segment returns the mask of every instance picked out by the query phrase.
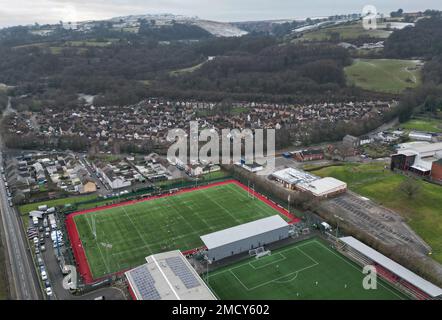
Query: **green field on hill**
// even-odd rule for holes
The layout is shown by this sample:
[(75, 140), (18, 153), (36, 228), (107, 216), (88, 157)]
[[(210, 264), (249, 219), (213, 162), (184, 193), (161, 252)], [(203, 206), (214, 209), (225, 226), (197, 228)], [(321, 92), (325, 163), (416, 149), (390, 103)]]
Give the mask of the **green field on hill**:
[(364, 29), (361, 23), (356, 23), (352, 24), (324, 28), (317, 30), (306, 32), (299, 40), (314, 41), (323, 41), (330, 40), (333, 33), (338, 33), (341, 41), (356, 39), (362, 36), (368, 36), (381, 39), (384, 39), (389, 37), (391, 33), (390, 31), (380, 30), (381, 29), (373, 30), (368, 30)]
[(409, 130), (413, 130), (429, 132), (442, 132), (442, 119), (412, 119), (407, 122), (400, 125), (400, 127)]
[[(145, 257), (151, 254), (175, 249), (186, 250), (197, 248), (203, 245), (200, 239), (202, 235), (217, 231), (266, 217), (279, 214), (278, 211), (256, 198), (250, 198), (248, 192), (235, 184), (230, 183), (170, 196), (75, 216), (74, 220), (94, 278), (139, 265), (143, 263)], [(96, 237), (92, 234), (95, 227)]]
[(418, 67), (419, 61), (411, 60), (383, 59), (355, 59), (352, 65), (345, 68), (348, 84), (357, 86), (370, 91), (390, 93), (396, 94), (402, 92), (408, 88), (415, 88), (421, 83), (421, 76), (420, 67)]
[(257, 259), (253, 257), (235, 264), (224, 267), (211, 273), (205, 281), (221, 300), (273, 299), (292, 300), (299, 299), (308, 300), (312, 299), (365, 300), (400, 300), (408, 298), (383, 281), (378, 278), (378, 286), (376, 290), (367, 290), (363, 288), (363, 277), (362, 268), (317, 239), (308, 240), (273, 251), (270, 255)]
[(364, 196), (369, 198), (386, 207), (392, 209), (403, 216), (414, 231), (424, 239), (433, 248), (433, 258), (442, 264), (442, 186), (435, 185), (422, 181), (416, 181), (420, 186), (420, 192), (412, 198), (410, 198), (398, 190), (400, 183), (406, 179), (406, 177), (384, 168), (385, 163), (372, 163), (368, 164), (348, 164), (340, 166), (331, 166), (312, 172), (315, 174), (323, 177), (328, 176), (334, 177), (348, 183), (350, 189)]

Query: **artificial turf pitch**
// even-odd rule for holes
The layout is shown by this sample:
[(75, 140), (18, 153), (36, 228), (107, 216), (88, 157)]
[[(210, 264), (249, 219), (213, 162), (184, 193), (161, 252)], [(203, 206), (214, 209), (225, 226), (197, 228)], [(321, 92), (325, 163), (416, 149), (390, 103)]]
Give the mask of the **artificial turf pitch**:
[(253, 257), (211, 272), (205, 281), (221, 300), (272, 299), (327, 299), (392, 300), (407, 299), (405, 295), (399, 292), (378, 277), (377, 289), (367, 290), (363, 288), (363, 279), (366, 275), (362, 273), (362, 268), (326, 245), (320, 239), (311, 239), (276, 250), (269, 255), (258, 259)]
[[(68, 219), (67, 224), (72, 244), (77, 260), (87, 260), (87, 266), (85, 261), (79, 261), (87, 271), (80, 272), (89, 281), (113, 273), (137, 266), (145, 262), (145, 257), (152, 254), (177, 249), (184, 251), (203, 246), (199, 236), (280, 213), (286, 220), (291, 220), (281, 214), (285, 211), (256, 198), (252, 198), (242, 185), (237, 182), (230, 181), (190, 191), (119, 206), (77, 213)], [(76, 228), (69, 227), (73, 219)]]

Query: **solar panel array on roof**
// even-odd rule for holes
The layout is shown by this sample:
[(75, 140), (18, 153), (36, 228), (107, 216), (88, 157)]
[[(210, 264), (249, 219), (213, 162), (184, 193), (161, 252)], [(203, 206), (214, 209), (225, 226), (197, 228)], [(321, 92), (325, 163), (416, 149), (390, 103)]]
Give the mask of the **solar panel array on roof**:
[(175, 275), (178, 276), (183, 283), (187, 289), (191, 289), (200, 286), (199, 282), (194, 275), (189, 269), (187, 265), (184, 263), (180, 257), (170, 257), (165, 259), (167, 263)]
[(155, 286), (155, 281), (147, 266), (144, 265), (131, 271), (130, 274), (135, 285), (141, 295), (143, 300), (161, 300), (161, 297)]

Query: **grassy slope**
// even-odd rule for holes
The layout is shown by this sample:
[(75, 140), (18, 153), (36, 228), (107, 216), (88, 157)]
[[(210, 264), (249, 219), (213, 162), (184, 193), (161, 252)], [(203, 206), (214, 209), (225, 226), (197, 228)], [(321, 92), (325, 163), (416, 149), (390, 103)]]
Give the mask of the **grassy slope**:
[(408, 130), (414, 130), (432, 132), (442, 132), (442, 120), (432, 119), (412, 119), (405, 123), (400, 125), (400, 127), (401, 127)]
[(19, 210), (22, 215), (27, 214), (31, 211), (33, 210), (37, 210), (39, 205), (48, 205), (48, 207), (59, 206), (63, 206), (66, 204), (73, 204), (79, 202), (91, 200), (97, 198), (97, 196), (95, 195), (87, 195), (85, 196), (69, 197), (65, 198), (50, 200), (37, 203), (33, 203), (20, 206)]
[[(233, 184), (228, 184), (143, 202), (128, 206), (114, 208), (84, 215), (74, 217), (94, 278), (141, 264), (145, 257), (153, 253), (176, 249), (187, 250), (202, 246), (199, 236), (279, 213), (272, 208), (259, 200), (251, 200), (243, 189)], [(92, 235), (93, 218), (95, 221), (97, 240)]]
[(399, 93), (408, 88), (413, 88), (419, 85), (421, 81), (420, 71), (416, 70), (407, 70), (407, 68), (416, 68), (416, 62), (408, 60), (384, 59), (358, 59), (350, 66), (345, 68), (345, 70), (349, 84), (354, 84), (357, 86), (367, 90), (379, 92), (394, 93)]
[(273, 251), (271, 256), (264, 257), (257, 260), (253, 258), (217, 270), (210, 274), (208, 283), (220, 299), (365, 299), (400, 299), (405, 297), (383, 282), (378, 284), (378, 290), (365, 290), (362, 286), (362, 280), (364, 276), (361, 272), (361, 268), (317, 240), (309, 240)]
[(349, 184), (350, 189), (383, 205), (396, 211), (406, 218), (409, 225), (433, 248), (433, 256), (437, 261), (442, 263), (442, 187), (421, 181), (417, 182), (421, 185), (421, 190), (419, 194), (411, 199), (398, 191), (398, 187), (405, 177), (398, 174), (393, 173), (388, 169), (384, 169), (384, 164), (379, 163), (361, 165), (351, 164), (343, 166), (333, 166), (314, 171), (315, 174), (322, 176), (331, 176), (344, 181)]
[(342, 26), (332, 27), (326, 28), (305, 33), (301, 39), (301, 40), (316, 41), (322, 41), (330, 39), (330, 33), (338, 32), (340, 35), (340, 39), (343, 41), (351, 39), (356, 39), (362, 36), (369, 36), (381, 39), (389, 38), (390, 32), (383, 30), (365, 30), (359, 22), (358, 24), (346, 25)]

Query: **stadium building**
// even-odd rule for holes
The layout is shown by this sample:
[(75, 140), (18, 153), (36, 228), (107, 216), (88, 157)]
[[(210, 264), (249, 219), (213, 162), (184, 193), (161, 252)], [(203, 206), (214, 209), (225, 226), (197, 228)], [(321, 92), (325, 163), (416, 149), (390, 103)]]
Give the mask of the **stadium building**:
[(321, 178), (306, 172), (292, 168), (287, 168), (273, 173), (272, 178), (281, 183), (285, 187), (292, 190), (297, 190), (310, 193), (316, 197), (325, 198), (337, 195), (347, 191), (347, 185), (346, 183), (331, 177)]
[(147, 263), (126, 272), (125, 274), (128, 281), (130, 293), (135, 300), (216, 300), (215, 296), (208, 287), (181, 252), (177, 250), (166, 252), (152, 255), (146, 258)]
[(342, 252), (346, 254), (363, 265), (372, 265), (376, 267), (377, 274), (405, 292), (414, 297), (421, 300), (433, 299), (438, 298), (442, 298), (442, 289), (426, 280), (387, 257), (351, 236), (349, 237), (343, 237), (339, 239), (343, 244)]
[(391, 156), (391, 170), (398, 169), (404, 171), (409, 171), (417, 174), (423, 176), (430, 176), (431, 174), (433, 162), (442, 159), (442, 142), (438, 143), (427, 143), (407, 144), (406, 148), (399, 149), (397, 153)]
[(274, 242), (288, 238), (290, 226), (287, 222), (278, 215), (265, 218), (216, 232), (202, 236), (201, 239), (207, 248), (207, 257), (209, 261), (216, 261), (261, 247)]

